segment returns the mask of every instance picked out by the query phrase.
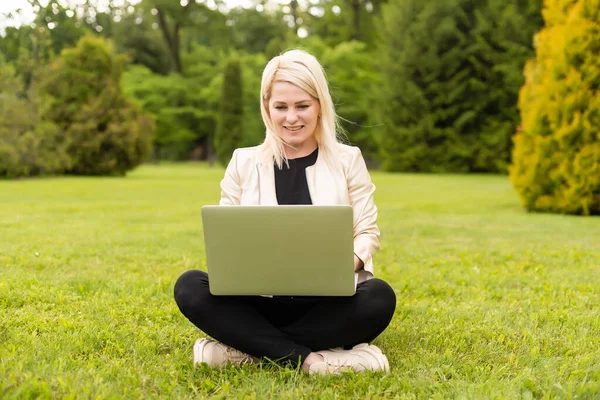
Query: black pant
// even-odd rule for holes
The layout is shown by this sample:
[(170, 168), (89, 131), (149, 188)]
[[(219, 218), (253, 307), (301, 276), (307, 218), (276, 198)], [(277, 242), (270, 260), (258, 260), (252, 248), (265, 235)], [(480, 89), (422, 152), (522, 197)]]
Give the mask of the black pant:
[(180, 311), (198, 328), (218, 341), (258, 358), (266, 357), (272, 360), (301, 364), (310, 352), (336, 347), (349, 347), (357, 344), (370, 342), (383, 332), (390, 322), (396, 306), (396, 296), (390, 285), (379, 279), (371, 279), (359, 284), (355, 295), (348, 297), (278, 297), (271, 298), (258, 296), (214, 296), (209, 291), (208, 273), (197, 270), (191, 270), (183, 274), (175, 284), (174, 295)]

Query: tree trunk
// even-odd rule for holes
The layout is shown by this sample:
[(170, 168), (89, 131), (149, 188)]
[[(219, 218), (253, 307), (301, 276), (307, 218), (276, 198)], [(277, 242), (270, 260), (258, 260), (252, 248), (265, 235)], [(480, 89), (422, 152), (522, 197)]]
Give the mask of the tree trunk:
[(352, 0), (351, 6), (353, 11), (353, 25), (354, 29), (353, 32), (352, 39), (356, 40), (360, 40), (361, 32), (360, 19), (361, 21), (361, 0)]
[(171, 33), (164, 12), (157, 7), (157, 16), (160, 28), (170, 53), (173, 63), (174, 68), (177, 73), (182, 73), (182, 67), (180, 55), (180, 39), (179, 37), (180, 27), (179, 23), (175, 23), (175, 25), (172, 35)]

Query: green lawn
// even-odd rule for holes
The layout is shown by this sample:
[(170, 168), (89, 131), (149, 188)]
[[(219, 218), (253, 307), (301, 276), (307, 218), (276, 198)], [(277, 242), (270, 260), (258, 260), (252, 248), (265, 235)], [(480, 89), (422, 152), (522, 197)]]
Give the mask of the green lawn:
[(218, 370), (191, 367), (191, 347), (199, 332), (179, 314), (171, 294), (176, 277), (189, 268), (205, 268), (200, 206), (217, 202), (223, 169), (199, 164), (143, 166), (125, 178), (59, 178), (0, 182), (0, 398), (187, 398), (191, 397), (290, 398), (600, 398), (600, 218), (531, 214), (523, 212), (506, 176), (413, 175), (373, 173), (383, 246), (375, 261), (379, 276), (389, 281), (397, 291), (398, 305), (391, 327), (374, 342), (388, 355), (392, 369), (389, 375), (368, 374), (318, 378), (305, 376), (299, 371), (264, 365)]

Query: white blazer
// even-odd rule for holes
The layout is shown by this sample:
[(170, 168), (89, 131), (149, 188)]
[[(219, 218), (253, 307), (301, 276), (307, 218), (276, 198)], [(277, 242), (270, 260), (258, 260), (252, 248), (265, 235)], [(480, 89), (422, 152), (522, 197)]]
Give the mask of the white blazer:
[[(373, 196), (375, 188), (359, 148), (339, 144), (338, 154), (343, 168), (339, 170), (331, 170), (320, 152), (315, 164), (306, 168), (306, 177), (312, 205), (349, 205), (353, 207), (354, 233), (354, 253), (364, 262), (364, 268), (356, 272), (356, 283), (362, 282), (374, 276), (373, 257), (380, 247), (380, 232), (376, 223), (378, 212)], [(273, 160), (265, 160), (259, 146), (235, 150), (221, 182), (221, 194), (220, 205), (278, 205), (276, 195)]]

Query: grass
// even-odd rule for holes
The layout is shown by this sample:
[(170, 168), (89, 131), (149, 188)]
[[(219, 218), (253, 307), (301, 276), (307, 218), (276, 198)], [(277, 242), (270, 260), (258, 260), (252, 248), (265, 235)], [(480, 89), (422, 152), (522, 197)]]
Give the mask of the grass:
[(399, 301), (393, 323), (375, 342), (387, 354), (393, 369), (390, 375), (371, 374), (316, 378), (268, 364), (218, 370), (191, 367), (191, 346), (200, 333), (179, 313), (172, 298), (172, 287), (179, 274), (191, 268), (205, 269), (200, 212), (201, 205), (217, 203), (223, 169), (194, 164), (141, 167), (125, 178), (60, 178), (0, 182), (0, 398), (344, 398), (599, 398), (600, 390), (600, 218), (524, 213), (505, 176), (414, 175), (373, 173), (383, 246), (376, 259), (378, 275), (392, 283)]

